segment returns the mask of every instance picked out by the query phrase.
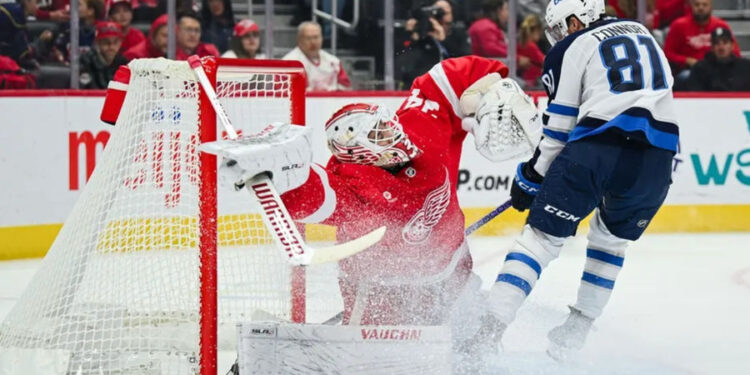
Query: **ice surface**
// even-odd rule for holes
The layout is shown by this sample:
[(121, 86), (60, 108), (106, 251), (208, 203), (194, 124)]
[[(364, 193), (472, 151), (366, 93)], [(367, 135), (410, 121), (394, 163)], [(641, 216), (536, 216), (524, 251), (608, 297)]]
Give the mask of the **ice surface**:
[[(504, 352), (492, 359), (491, 374), (535, 375), (552, 374), (673, 375), (750, 374), (750, 233), (736, 234), (694, 234), (648, 235), (630, 247), (611, 300), (589, 337), (583, 350), (564, 364), (554, 362), (545, 356), (547, 332), (565, 319), (568, 305), (574, 302), (585, 256), (585, 238), (578, 237), (569, 241), (558, 260), (551, 263), (503, 339)], [(0, 262), (0, 319), (7, 314), (40, 263), (36, 260)], [(472, 237), (470, 242), (478, 273), (484, 277), (488, 288), (513, 237)], [(220, 362), (233, 361), (233, 353), (220, 353)], [(222, 375), (228, 367), (220, 363), (219, 370)]]

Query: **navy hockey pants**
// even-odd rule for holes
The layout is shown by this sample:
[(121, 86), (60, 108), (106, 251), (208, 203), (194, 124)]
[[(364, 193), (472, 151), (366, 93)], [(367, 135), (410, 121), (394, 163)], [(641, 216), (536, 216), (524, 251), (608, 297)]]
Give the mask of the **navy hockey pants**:
[(599, 135), (584, 138), (568, 143), (551, 164), (538, 194), (532, 204), (527, 221), (529, 225), (553, 236), (566, 237), (574, 235), (581, 220), (598, 207), (604, 223), (612, 234), (622, 239), (635, 240), (640, 237), (664, 201), (671, 183), (671, 175), (673, 152), (655, 147), (614, 132), (606, 132)]

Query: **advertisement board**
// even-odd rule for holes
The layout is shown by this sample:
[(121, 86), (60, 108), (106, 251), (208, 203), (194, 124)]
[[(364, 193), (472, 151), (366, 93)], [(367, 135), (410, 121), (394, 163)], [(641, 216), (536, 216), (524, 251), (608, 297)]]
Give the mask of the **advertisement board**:
[[(0, 135), (0, 174), (2, 178), (0, 202), (0, 258), (43, 254), (70, 212), (110, 137), (112, 128), (98, 119), (103, 99), (103, 92), (36, 92), (36, 96), (0, 96), (0, 111), (3, 115), (3, 131)], [(715, 231), (750, 230), (750, 95), (692, 96), (676, 99), (676, 107), (680, 128), (680, 147), (673, 164), (673, 184), (665, 206), (654, 221), (650, 231)], [(465, 139), (458, 186), (459, 200), (470, 223), (506, 200), (519, 159), (493, 164), (475, 151), (472, 136)], [(333, 112), (344, 104), (355, 102), (372, 102), (396, 109), (407, 95), (403, 92), (355, 92), (330, 95), (311, 95), (307, 100), (307, 125), (314, 127), (315, 161), (324, 164), (330, 155), (325, 145), (323, 125)], [(519, 231), (525, 216), (514, 211), (505, 214), (482, 229), (478, 234), (494, 234)], [(542, 107), (547, 98), (536, 97)]]

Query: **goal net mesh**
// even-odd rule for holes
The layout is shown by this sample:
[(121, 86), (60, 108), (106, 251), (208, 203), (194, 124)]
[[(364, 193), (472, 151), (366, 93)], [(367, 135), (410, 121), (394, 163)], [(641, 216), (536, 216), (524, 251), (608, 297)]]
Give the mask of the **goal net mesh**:
[[(267, 233), (250, 195), (219, 184), (216, 194), (201, 193), (201, 166), (198, 148), (201, 138), (201, 107), (199, 86), (186, 62), (159, 60), (136, 60), (130, 64), (131, 78), (125, 102), (115, 127), (94, 172), (37, 273), (13, 309), (0, 326), (0, 347), (63, 354), (70, 374), (191, 374), (197, 371), (200, 349), (200, 241), (201, 199), (216, 203), (218, 235), (218, 305), (219, 347), (232, 349), (236, 342), (236, 322), (249, 321), (258, 310), (291, 321), (293, 308), (292, 270)], [(216, 90), (236, 128), (248, 135), (272, 121), (289, 121), (292, 117), (291, 93), (293, 89), (292, 74), (270, 69), (218, 65)], [(322, 300), (312, 304), (318, 317), (336, 313), (340, 305), (332, 293), (322, 293)]]

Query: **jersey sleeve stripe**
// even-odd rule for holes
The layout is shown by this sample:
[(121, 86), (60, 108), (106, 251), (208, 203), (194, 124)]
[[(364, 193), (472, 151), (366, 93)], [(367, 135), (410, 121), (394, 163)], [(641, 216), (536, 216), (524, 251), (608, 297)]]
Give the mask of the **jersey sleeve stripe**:
[(433, 81), (446, 99), (450, 104), (454, 113), (459, 119), (463, 119), (465, 116), (461, 110), (459, 104), (459, 99), (450, 82), (443, 68), (442, 64), (437, 64), (428, 72)]
[(547, 112), (560, 115), (574, 117), (578, 116), (579, 110), (578, 108), (554, 103), (550, 103), (547, 108)]
[(298, 221), (305, 223), (319, 223), (325, 220), (332, 215), (335, 210), (337, 202), (336, 192), (331, 187), (326, 170), (316, 164), (311, 164), (311, 171), (319, 176), (324, 192), (324, 200), (320, 207), (314, 212), (308, 216)]
[(559, 141), (562, 142), (567, 143), (569, 136), (569, 134), (565, 132), (557, 131), (552, 130), (544, 127), (543, 132), (544, 135)]

